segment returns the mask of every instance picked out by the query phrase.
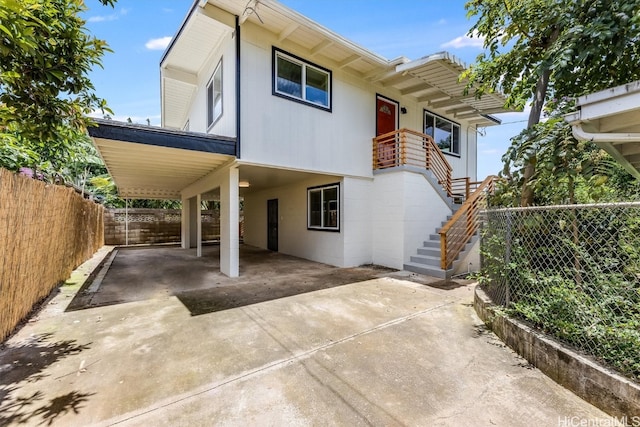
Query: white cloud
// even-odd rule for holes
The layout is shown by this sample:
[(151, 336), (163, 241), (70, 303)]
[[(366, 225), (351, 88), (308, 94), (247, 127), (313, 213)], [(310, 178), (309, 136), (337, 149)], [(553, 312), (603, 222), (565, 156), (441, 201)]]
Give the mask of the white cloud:
[(99, 22), (112, 21), (118, 19), (118, 15), (113, 14), (111, 15), (99, 15), (90, 17), (86, 20), (89, 22)]
[(100, 15), (92, 16), (87, 19), (87, 22), (104, 22), (117, 20), (122, 16), (126, 15), (129, 11), (129, 9), (123, 8), (118, 11), (118, 12), (108, 15)]
[(482, 48), (484, 43), (484, 38), (482, 37), (474, 30), (471, 37), (467, 34), (457, 37), (454, 39), (441, 45), (442, 48), (462, 48), (469, 47)]
[(171, 42), (172, 38), (171, 36), (167, 36), (163, 37), (154, 39), (150, 39), (145, 45), (146, 48), (150, 50), (164, 50), (169, 44)]

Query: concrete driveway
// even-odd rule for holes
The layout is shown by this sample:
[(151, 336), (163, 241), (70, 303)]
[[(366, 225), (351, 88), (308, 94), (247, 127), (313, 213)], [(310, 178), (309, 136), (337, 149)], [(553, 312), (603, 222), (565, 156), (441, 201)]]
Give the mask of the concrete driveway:
[(76, 271), (67, 285), (0, 350), (0, 425), (67, 425), (204, 426), (363, 425), (567, 426), (583, 420), (591, 425), (616, 425), (615, 421), (547, 378), (504, 346), (477, 318), (471, 305), (473, 284), (449, 282), (375, 268), (341, 269), (244, 247), (244, 275), (239, 280), (222, 277), (209, 265), (215, 257), (215, 247), (201, 260), (178, 248), (120, 250), (106, 275), (78, 290), (105, 251)]

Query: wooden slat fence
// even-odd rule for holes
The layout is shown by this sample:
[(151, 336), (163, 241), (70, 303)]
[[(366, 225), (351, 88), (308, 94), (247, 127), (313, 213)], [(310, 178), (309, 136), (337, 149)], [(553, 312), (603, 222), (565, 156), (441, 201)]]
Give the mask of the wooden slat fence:
[(28, 315), (34, 305), (49, 295), (54, 288), (69, 277), (73, 269), (92, 256), (104, 243), (103, 206), (84, 199), (72, 189), (57, 185), (52, 185), (0, 169), (0, 343)]

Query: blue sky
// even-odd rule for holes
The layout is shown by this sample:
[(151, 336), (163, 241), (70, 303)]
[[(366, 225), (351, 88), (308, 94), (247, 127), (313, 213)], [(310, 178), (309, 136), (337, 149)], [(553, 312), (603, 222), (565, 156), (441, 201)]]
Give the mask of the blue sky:
[[(159, 61), (165, 46), (174, 35), (192, 4), (192, 0), (118, 0), (115, 8), (101, 6), (97, 0), (85, 0), (89, 9), (84, 15), (89, 31), (97, 37), (106, 40), (115, 53), (106, 54), (103, 60), (104, 69), (96, 69), (91, 75), (98, 96), (105, 98), (114, 112), (114, 119), (125, 120), (129, 117), (135, 122), (146, 123), (147, 117), (155, 126), (160, 124), (160, 100)], [(482, 50), (480, 40), (464, 37), (473, 23), (466, 18), (465, 0), (281, 0), (282, 3), (368, 49), (389, 59), (405, 56), (413, 60), (445, 49), (470, 64)], [(509, 144), (509, 138), (519, 132), (526, 123), (526, 114), (510, 113), (497, 116), (506, 124), (486, 129), (486, 136), (478, 138), (478, 178), (498, 172), (502, 166), (500, 159)]]

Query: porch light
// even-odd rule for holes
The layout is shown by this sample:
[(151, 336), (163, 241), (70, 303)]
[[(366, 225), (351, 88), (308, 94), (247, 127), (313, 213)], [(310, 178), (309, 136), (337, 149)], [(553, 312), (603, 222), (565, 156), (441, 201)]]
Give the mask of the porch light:
[(250, 183), (247, 181), (239, 181), (239, 187), (242, 188), (246, 188), (250, 187)]

